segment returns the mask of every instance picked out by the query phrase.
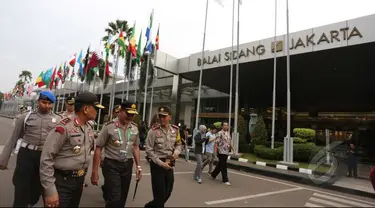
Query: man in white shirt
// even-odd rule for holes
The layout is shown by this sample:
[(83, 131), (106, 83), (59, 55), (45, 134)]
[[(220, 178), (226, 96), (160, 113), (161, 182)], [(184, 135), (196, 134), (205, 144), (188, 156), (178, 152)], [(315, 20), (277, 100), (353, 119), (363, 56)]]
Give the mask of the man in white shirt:
[(214, 148), (216, 136), (217, 129), (216, 128), (213, 124), (210, 128), (210, 131), (206, 133), (206, 138), (208, 139), (205, 146), (205, 152), (206, 158), (203, 163), (202, 170), (203, 170), (206, 165), (209, 165), (209, 169), (208, 173), (211, 174), (213, 170), (213, 166), (215, 159)]

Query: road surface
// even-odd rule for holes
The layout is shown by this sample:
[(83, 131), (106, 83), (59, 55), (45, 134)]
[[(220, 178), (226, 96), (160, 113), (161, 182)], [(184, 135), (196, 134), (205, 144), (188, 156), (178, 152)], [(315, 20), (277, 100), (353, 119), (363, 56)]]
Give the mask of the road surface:
[[(229, 170), (229, 178), (232, 186), (227, 186), (221, 183), (220, 176), (215, 180), (209, 178), (206, 169), (203, 175), (203, 184), (198, 184), (193, 179), (193, 173), (195, 166), (195, 162), (178, 161), (175, 168), (175, 183), (173, 193), (166, 206), (171, 207), (246, 207), (250, 206), (255, 207), (263, 206), (308, 207), (341, 207), (345, 206), (354, 207), (375, 207), (375, 199), (366, 198), (358, 196), (331, 191), (281, 180), (264, 176)], [(143, 171), (143, 177), (138, 188), (137, 194), (134, 202), (132, 199), (135, 183), (133, 174), (133, 181), (131, 185), (126, 207), (143, 207), (145, 203), (152, 199), (152, 195), (149, 166), (146, 160), (142, 159), (141, 163)], [(0, 171), (0, 207), (8, 207), (12, 205), (14, 188), (12, 182), (12, 178), (15, 165), (16, 156), (12, 155), (10, 161), (9, 166), (9, 170)], [(90, 185), (84, 189), (80, 206), (103, 207), (104, 203), (100, 187)], [(11, 134), (11, 119), (0, 118), (0, 153), (4, 144)], [(89, 182), (90, 172), (86, 177), (86, 181)], [(100, 174), (100, 183), (103, 184), (103, 178)], [(37, 206), (42, 206), (41, 199)]]

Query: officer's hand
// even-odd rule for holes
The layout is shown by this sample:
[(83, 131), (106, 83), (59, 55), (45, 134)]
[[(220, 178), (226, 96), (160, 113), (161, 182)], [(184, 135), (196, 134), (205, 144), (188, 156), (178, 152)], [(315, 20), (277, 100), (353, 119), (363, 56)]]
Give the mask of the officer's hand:
[(142, 176), (142, 174), (141, 170), (137, 169), (136, 172), (136, 179), (137, 181), (141, 180)]
[(163, 164), (163, 168), (166, 168), (164, 169), (169, 170), (173, 169), (169, 164), (169, 162), (164, 162)]
[(91, 183), (92, 185), (96, 185), (97, 186), (98, 185), (99, 177), (98, 172), (92, 172), (91, 177)]
[(0, 166), (0, 170), (7, 170), (8, 169), (7, 166), (1, 165)]
[(53, 195), (45, 198), (45, 206), (50, 207), (58, 207), (59, 203), (59, 198), (58, 193), (56, 193)]

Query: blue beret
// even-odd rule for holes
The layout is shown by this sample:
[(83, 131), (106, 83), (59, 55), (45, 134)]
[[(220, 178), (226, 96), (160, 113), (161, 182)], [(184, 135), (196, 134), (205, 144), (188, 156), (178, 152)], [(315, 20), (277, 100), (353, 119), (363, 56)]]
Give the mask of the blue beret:
[(53, 103), (55, 103), (56, 99), (56, 98), (52, 92), (48, 91), (41, 91), (39, 97), (39, 99), (46, 99), (52, 102)]

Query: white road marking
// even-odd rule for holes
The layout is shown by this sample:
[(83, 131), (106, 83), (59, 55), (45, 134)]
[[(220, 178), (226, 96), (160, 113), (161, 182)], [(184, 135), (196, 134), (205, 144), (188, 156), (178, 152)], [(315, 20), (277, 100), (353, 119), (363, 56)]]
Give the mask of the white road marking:
[(265, 166), (266, 166), (266, 162), (256, 161), (256, 165)]
[(316, 193), (314, 193), (313, 196), (314, 196), (327, 199), (333, 201), (341, 202), (344, 203), (349, 204), (356, 207), (373, 207), (373, 206), (366, 204), (357, 202), (350, 200), (351, 201), (342, 198), (330, 196), (320, 194)]
[(308, 204), (308, 201), (305, 205), (305, 207), (323, 207), (315, 204), (309, 203)]
[(288, 166), (282, 165), (277, 164), (276, 167), (278, 169), (288, 170)]
[(293, 189), (288, 189), (277, 191), (263, 193), (252, 195), (245, 196), (232, 198), (220, 200), (205, 202), (205, 204), (210, 205), (220, 204), (225, 203), (236, 201), (240, 201), (243, 200), (256, 198), (260, 197), (273, 195), (278, 194), (295, 191), (302, 190), (304, 189), (302, 188), (291, 188)]
[(308, 200), (315, 202), (323, 204), (334, 207), (350, 207), (342, 204), (329, 201), (320, 199), (313, 197), (312, 197)]
[[(230, 173), (247, 177), (261, 180), (270, 182), (284, 185), (297, 188), (302, 188), (305, 190), (306, 190), (319, 193), (333, 196), (338, 197), (342, 197), (342, 195), (335, 194), (333, 193), (323, 191), (313, 188), (309, 188), (304, 186), (300, 186), (282, 182), (280, 181), (270, 179), (246, 174), (241, 173), (232, 171), (227, 171)], [(359, 199), (353, 198), (350, 199), (353, 201), (355, 201), (369, 204), (373, 206), (375, 206), (375, 203)], [(180, 162), (184, 162), (188, 164), (194, 165), (197, 163), (195, 162), (190, 162), (190, 163), (183, 161)]]

